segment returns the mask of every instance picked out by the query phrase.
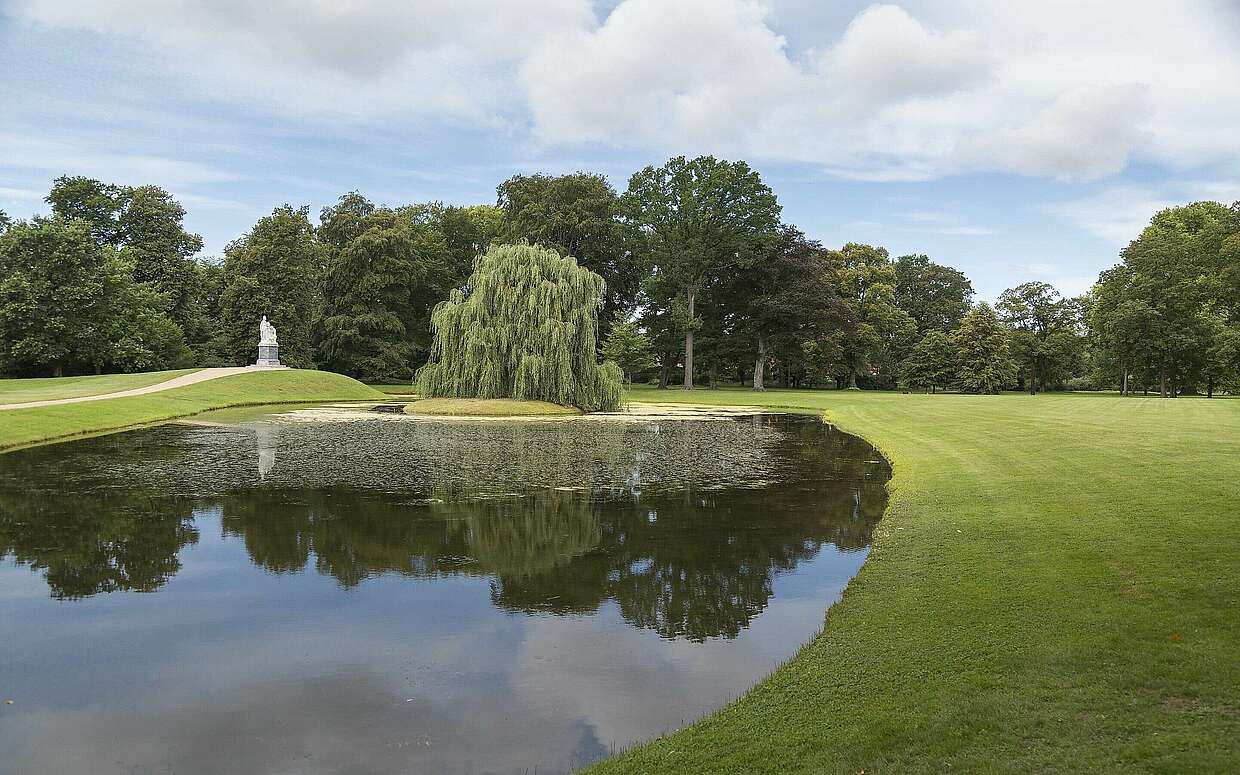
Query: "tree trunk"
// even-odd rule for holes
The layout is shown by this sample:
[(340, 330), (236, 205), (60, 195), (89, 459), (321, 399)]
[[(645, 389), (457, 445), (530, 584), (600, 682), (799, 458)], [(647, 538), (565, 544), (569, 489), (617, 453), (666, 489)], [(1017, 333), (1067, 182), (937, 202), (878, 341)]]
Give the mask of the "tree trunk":
[(1035, 370), (1031, 365), (1029, 372), (1029, 382), (1028, 386), (1030, 395), (1036, 395), (1036, 389)]
[(53, 376), (58, 378), (63, 376), (64, 372), (63, 371), (63, 365), (57, 364), (54, 368), (53, 372)]
[(1167, 398), (1168, 396), (1166, 372), (1165, 369), (1160, 369), (1160, 398)]
[(1214, 390), (1214, 381), (1212, 376), (1207, 377), (1207, 398), (1213, 398)]
[(1122, 363), (1121, 366), (1122, 371), (1121, 382), (1121, 395), (1125, 396), (1129, 395), (1128, 384), (1128, 372), (1126, 363)]
[(855, 370), (851, 367), (849, 367), (848, 378), (848, 382), (846, 388), (852, 390), (857, 389), (856, 378), (856, 374)]
[(687, 307), (689, 322), (689, 326), (686, 331), (685, 340), (684, 372), (683, 389), (688, 390), (694, 389), (693, 376), (693, 349), (694, 339), (693, 324), (694, 320), (695, 290), (691, 289), (687, 292)]
[(753, 391), (764, 391), (764, 378), (765, 356), (766, 351), (765, 346), (765, 337), (759, 334), (758, 339), (758, 353), (755, 361), (753, 383)]
[(666, 356), (661, 366), (659, 389), (667, 389), (669, 378), (669, 368), (668, 363), (669, 359)]

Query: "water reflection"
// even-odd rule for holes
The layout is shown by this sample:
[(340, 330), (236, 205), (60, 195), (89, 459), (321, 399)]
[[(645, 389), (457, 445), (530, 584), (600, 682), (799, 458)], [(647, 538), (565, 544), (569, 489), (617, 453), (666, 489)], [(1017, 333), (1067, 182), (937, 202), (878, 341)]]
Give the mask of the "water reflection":
[[(0, 571), (0, 587), (19, 588), (17, 570), (32, 569), (59, 605), (47, 608), (34, 596), (0, 597), (8, 621), (22, 621), (21, 631), (4, 634), (14, 657), (0, 680), (23, 700), (0, 727), (0, 748), (21, 749), (13, 771), (104, 772), (100, 760), (136, 768), (211, 771), (220, 738), (229, 739), (230, 765), (248, 771), (286, 771), (297, 753), (298, 771), (558, 771), (686, 722), (723, 702), (770, 670), (818, 627), (823, 610), (858, 566), (885, 503), (886, 466), (868, 445), (810, 419), (761, 417), (718, 421), (489, 423), (299, 422), (278, 418), (224, 427), (169, 426), (0, 455)], [(330, 727), (332, 746), (307, 743)]]

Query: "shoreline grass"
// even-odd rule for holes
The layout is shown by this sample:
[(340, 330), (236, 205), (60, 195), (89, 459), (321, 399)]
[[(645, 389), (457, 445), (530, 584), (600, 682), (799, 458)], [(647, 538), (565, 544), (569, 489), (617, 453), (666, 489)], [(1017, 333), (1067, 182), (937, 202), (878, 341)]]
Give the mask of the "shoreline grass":
[(386, 394), (404, 396), (415, 395), (415, 391), (413, 387), (410, 383), (396, 384), (382, 383), (384, 384), (374, 384), (366, 383), (372, 388)]
[(603, 762), (591, 773), (913, 772), (1240, 772), (1240, 407), (1237, 403), (1109, 397), (910, 395), (831, 391), (659, 390), (637, 388), (627, 398), (636, 401), (758, 405), (824, 413), (828, 420), (871, 441), (893, 461), (892, 497), (868, 561), (827, 616), (824, 630), (770, 677), (734, 703), (691, 726)]
[(129, 374), (113, 374), (50, 378), (0, 379), (0, 404), (12, 404), (100, 395), (150, 386), (200, 370), (193, 368)]
[(274, 370), (238, 374), (144, 395), (25, 409), (0, 411), (0, 450), (126, 429), (193, 415), (215, 409), (250, 405), (358, 400), (384, 400), (384, 395), (348, 377), (328, 372), (305, 370)]

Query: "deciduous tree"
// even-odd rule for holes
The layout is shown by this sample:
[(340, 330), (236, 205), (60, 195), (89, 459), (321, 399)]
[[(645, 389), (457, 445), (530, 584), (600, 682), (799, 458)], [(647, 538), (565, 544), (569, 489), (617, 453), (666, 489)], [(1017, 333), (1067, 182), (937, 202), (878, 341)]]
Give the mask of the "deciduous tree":
[(314, 229), (308, 218), (308, 208), (295, 209), (287, 204), (258, 221), (251, 231), (226, 247), (224, 264), (225, 286), (221, 295), (221, 309), (229, 358), (236, 363), (250, 363), (256, 356), (258, 322), (265, 314), (278, 330), (281, 360), (292, 367), (310, 368), (314, 366), (311, 328), (322, 308), (322, 282), (326, 251), (315, 238)]
[(616, 409), (620, 404), (623, 376), (614, 362), (597, 363), (597, 316), (604, 289), (602, 278), (554, 251), (536, 246), (522, 244), (494, 246), (482, 257), (464, 289), (454, 290), (449, 299), (436, 308), (432, 317), (435, 335), (430, 361), (417, 372), (416, 389), (425, 396), (542, 400), (591, 411)]
[(909, 387), (922, 388), (928, 387), (933, 391), (937, 388), (946, 388), (955, 381), (957, 370), (957, 353), (950, 337), (940, 330), (931, 329), (921, 340), (901, 365), (901, 381)]
[(953, 268), (934, 263), (924, 254), (901, 256), (894, 261), (895, 277), (894, 287), (896, 305), (911, 316), (917, 323), (918, 332), (923, 335), (932, 330), (948, 333), (956, 329), (969, 308), (974, 292), (971, 282), (963, 273)]
[(1008, 347), (1008, 333), (992, 307), (984, 302), (974, 306), (962, 321), (961, 325), (951, 338), (956, 350), (957, 379), (963, 392), (990, 394), (998, 393), (1011, 377), (1012, 369)]
[[(647, 285), (647, 293), (659, 307), (670, 310), (683, 300), (684, 350), (684, 388), (694, 388), (694, 334), (698, 319), (695, 304), (706, 283), (731, 267), (751, 264), (764, 254), (775, 236), (780, 210), (773, 192), (761, 180), (760, 175), (743, 162), (728, 162), (705, 156), (689, 160), (677, 156), (660, 167), (647, 167), (632, 176), (622, 202), (623, 214), (636, 231), (635, 245), (655, 281)], [(671, 292), (676, 298), (663, 298)]]
[(517, 175), (497, 186), (498, 205), (503, 215), (499, 238), (512, 244), (523, 240), (545, 246), (577, 260), (579, 265), (601, 276), (607, 285), (601, 312), (601, 333), (605, 338), (612, 321), (631, 312), (640, 282), (640, 273), (626, 243), (620, 218), (620, 199), (604, 176), (597, 174), (581, 172), (559, 176), (536, 175)]

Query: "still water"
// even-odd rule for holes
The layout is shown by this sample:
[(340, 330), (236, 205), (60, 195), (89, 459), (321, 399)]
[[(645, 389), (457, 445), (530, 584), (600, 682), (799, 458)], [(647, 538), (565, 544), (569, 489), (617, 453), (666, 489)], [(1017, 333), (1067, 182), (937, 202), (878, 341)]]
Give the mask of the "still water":
[(339, 408), (221, 414), (214, 425), (169, 425), (0, 455), (0, 696), (0, 773), (550, 773), (571, 770), (633, 743), (682, 726), (725, 704), (766, 675), (821, 627), (824, 612), (864, 560), (874, 526), (885, 508), (888, 467), (868, 444), (811, 418), (770, 415), (682, 419), (655, 416), (534, 421), (424, 421)]

